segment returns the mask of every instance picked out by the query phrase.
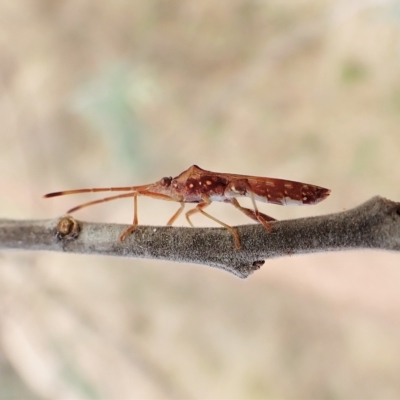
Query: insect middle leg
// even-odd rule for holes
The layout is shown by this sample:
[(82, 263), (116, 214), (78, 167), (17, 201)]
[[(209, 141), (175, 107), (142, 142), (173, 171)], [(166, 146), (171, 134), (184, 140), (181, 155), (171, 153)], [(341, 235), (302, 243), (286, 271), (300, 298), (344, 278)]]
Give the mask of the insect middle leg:
[(240, 250), (241, 246), (239, 236), (236, 230), (232, 227), (226, 224), (214, 217), (204, 211), (203, 209), (211, 204), (211, 200), (207, 197), (204, 196), (203, 199), (204, 201), (200, 203), (193, 209), (189, 211), (185, 214), (188, 222), (192, 227), (194, 226), (190, 220), (190, 216), (198, 212), (202, 213), (202, 214), (211, 219), (217, 223), (221, 225), (227, 229), (233, 234), (235, 243), (235, 247)]
[(180, 203), (180, 207), (176, 212), (169, 220), (167, 223), (167, 226), (169, 226), (173, 224), (176, 219), (177, 219), (182, 212), (185, 206), (185, 204), (186, 203), (182, 202)]

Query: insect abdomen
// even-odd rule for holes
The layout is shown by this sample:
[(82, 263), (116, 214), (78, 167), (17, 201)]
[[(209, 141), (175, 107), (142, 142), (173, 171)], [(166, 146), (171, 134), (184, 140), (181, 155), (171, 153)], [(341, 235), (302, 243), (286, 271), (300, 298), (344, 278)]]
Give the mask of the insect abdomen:
[[(325, 199), (329, 194), (331, 190), (314, 185), (291, 181), (286, 181), (278, 179), (272, 179), (272, 178), (264, 182), (251, 183), (250, 185), (255, 196), (256, 200), (279, 205), (313, 205)], [(248, 192), (246, 195), (249, 196)]]

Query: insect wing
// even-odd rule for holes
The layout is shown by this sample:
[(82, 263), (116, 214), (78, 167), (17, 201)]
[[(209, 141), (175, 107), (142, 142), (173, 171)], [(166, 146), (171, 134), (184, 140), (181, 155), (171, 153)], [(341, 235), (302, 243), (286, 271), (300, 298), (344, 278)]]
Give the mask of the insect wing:
[(261, 178), (249, 177), (248, 180), (250, 186), (255, 196), (256, 200), (281, 205), (313, 205), (325, 199), (329, 194), (331, 190), (314, 185), (304, 183), (273, 178)]

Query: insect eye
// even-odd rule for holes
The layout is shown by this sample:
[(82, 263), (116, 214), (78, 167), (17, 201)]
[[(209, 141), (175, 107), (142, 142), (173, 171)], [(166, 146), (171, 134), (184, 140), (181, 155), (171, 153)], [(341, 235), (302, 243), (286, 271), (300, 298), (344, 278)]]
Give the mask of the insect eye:
[(172, 179), (172, 177), (165, 177), (161, 179), (160, 184), (163, 186), (170, 186)]

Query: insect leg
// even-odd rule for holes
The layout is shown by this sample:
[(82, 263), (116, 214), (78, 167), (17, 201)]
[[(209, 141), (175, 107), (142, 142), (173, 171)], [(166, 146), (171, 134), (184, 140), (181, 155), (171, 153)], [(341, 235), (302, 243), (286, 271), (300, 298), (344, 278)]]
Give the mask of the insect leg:
[(271, 226), (263, 216), (265, 214), (261, 214), (258, 210), (255, 200), (254, 195), (252, 191), (248, 191), (254, 207), (254, 213), (257, 219), (266, 229), (269, 233), (272, 229), (272, 227)]
[(170, 219), (167, 223), (167, 226), (169, 226), (173, 224), (174, 222), (182, 212), (185, 206), (185, 203), (183, 202), (179, 203), (181, 204), (179, 209), (177, 211)]
[[(136, 228), (138, 224), (137, 207), (137, 198), (139, 194), (144, 196), (148, 196), (164, 200), (173, 200), (175, 199), (171, 197), (166, 195), (143, 190), (144, 191), (133, 193), (134, 199), (134, 215), (133, 224), (129, 227), (121, 234), (120, 239), (121, 242)], [(177, 217), (180, 213), (184, 207), (180, 206), (182, 207), (178, 211), (173, 217)]]
[(271, 221), (271, 217), (269, 217), (259, 212), (256, 204), (254, 195), (254, 191), (252, 187), (247, 179), (240, 179), (231, 181), (231, 190), (235, 193), (244, 196), (248, 195), (252, 202), (254, 209), (253, 213), (249, 210), (245, 211), (247, 209), (243, 209), (239, 204), (239, 207), (233, 202), (234, 205), (251, 218), (256, 220), (262, 224), (266, 229), (269, 233), (272, 229), (268, 221)]
[(211, 204), (211, 202), (208, 196), (203, 196), (204, 201), (200, 203), (193, 209), (189, 211), (185, 214), (187, 220), (192, 227), (193, 227), (193, 225), (190, 219), (190, 216), (198, 212), (202, 213), (202, 214), (211, 219), (217, 223), (221, 225), (230, 231), (234, 237), (235, 245), (236, 248), (239, 249), (241, 248), (239, 236), (236, 230), (232, 227), (226, 224), (214, 217), (204, 211), (203, 209)]
[[(249, 209), (241, 206), (237, 200), (235, 199), (237, 198), (231, 198), (229, 202), (234, 205), (237, 209), (241, 211), (246, 215), (257, 222), (259, 222), (259, 221), (254, 210)], [(276, 219), (260, 212), (259, 211), (259, 216), (260, 216), (269, 222), (274, 221), (276, 221)]]
[(121, 242), (124, 241), (125, 237), (131, 233), (137, 226), (138, 224), (137, 207), (137, 203), (138, 193), (135, 193), (134, 196), (134, 213), (133, 224), (124, 231), (119, 238)]

